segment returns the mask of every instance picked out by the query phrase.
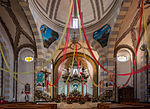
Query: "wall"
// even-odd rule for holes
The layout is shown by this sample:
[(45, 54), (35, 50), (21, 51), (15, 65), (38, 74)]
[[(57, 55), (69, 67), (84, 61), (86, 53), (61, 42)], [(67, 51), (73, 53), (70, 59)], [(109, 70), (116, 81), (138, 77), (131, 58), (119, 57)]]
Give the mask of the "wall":
[[(7, 62), (12, 72), (13, 70), (14, 65), (13, 61), (14, 63), (14, 58), (13, 49), (11, 45), (8, 37), (6, 31), (5, 31), (3, 26), (0, 24), (0, 41), (2, 44), (2, 49)], [(13, 90), (12, 92), (13, 88), (13, 78), (11, 74), (7, 72), (4, 72), (3, 75), (3, 95), (5, 98), (5, 100), (12, 101), (13, 97)], [(6, 68), (5, 64), (4, 63), (4, 68)]]
[[(29, 85), (30, 83), (30, 91), (29, 98), (30, 100), (28, 101), (34, 101), (34, 73), (30, 73), (32, 74), (18, 74), (18, 78), (17, 91), (17, 101), (19, 102), (23, 102), (25, 101), (25, 97), (24, 90), (25, 92), (25, 87), (24, 85), (28, 83)], [(34, 61), (28, 63), (24, 61), (25, 56), (30, 56), (34, 57), (34, 55), (32, 51), (28, 49), (25, 49), (21, 51), (19, 56), (18, 63), (18, 72), (29, 72), (34, 70)], [(22, 93), (23, 90), (23, 95)]]

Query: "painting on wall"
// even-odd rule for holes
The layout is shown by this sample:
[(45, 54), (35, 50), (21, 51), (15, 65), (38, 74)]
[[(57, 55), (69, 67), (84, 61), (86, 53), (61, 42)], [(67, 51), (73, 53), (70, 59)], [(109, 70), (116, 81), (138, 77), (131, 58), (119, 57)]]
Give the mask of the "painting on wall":
[(107, 46), (107, 44), (109, 36), (111, 29), (111, 27), (107, 24), (105, 25), (101, 28), (93, 33), (93, 38), (96, 40), (101, 44), (102, 48), (106, 46)]
[(57, 40), (59, 36), (58, 33), (51, 29), (45, 25), (42, 25), (41, 28), (40, 28), (43, 40), (44, 47), (47, 48), (55, 41)]
[(41, 73), (37, 73), (37, 86), (42, 86), (43, 84), (43, 72), (39, 72)]

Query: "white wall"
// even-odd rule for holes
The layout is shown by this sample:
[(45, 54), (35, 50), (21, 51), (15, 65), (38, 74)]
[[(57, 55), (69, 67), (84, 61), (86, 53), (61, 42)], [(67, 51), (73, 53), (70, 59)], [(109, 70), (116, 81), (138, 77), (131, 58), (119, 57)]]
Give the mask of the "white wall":
[[(6, 46), (5, 44), (5, 49), (9, 50), (8, 51), (8, 54), (3, 53), (9, 57), (9, 59), (7, 59), (7, 63), (11, 64), (9, 66), (11, 70), (12, 71), (13, 71), (14, 63), (14, 58), (13, 49), (10, 42), (6, 32), (5, 31), (2, 25), (0, 23), (0, 40), (1, 42), (5, 42)], [(4, 82), (3, 87), (4, 87), (3, 91), (3, 95), (5, 98), (5, 100), (12, 101), (13, 97), (13, 78), (11, 74), (7, 72), (2, 73), (4, 74), (4, 76), (3, 80), (6, 78), (4, 77), (8, 77), (5, 79), (9, 79), (9, 83)], [(7, 93), (9, 94), (4, 94), (6, 93), (9, 92)], [(6, 89), (7, 91), (7, 92), (5, 91)], [(5, 88), (8, 87), (10, 88)], [(8, 76), (5, 76), (6, 75)]]
[[(131, 60), (126, 61), (128, 62), (117, 62), (117, 74), (119, 74), (130, 73), (132, 68), (132, 64)], [(129, 76), (117, 76), (117, 85), (121, 86), (126, 83), (127, 79), (128, 81)], [(133, 86), (133, 76), (132, 76), (128, 84), (129, 86)]]
[[(18, 74), (18, 81), (19, 79), (17, 86), (17, 101), (20, 102), (24, 102), (25, 100), (25, 94), (20, 93), (23, 91), (23, 92), (25, 91), (25, 87), (24, 85), (28, 83), (29, 85), (30, 83), (30, 91), (29, 98), (30, 100), (28, 101), (33, 101), (34, 99), (34, 73), (30, 73), (32, 74)], [(24, 61), (24, 57), (26, 56), (30, 56), (34, 57), (34, 56), (33, 52), (27, 49), (23, 50), (20, 52), (20, 53), (18, 61), (18, 72), (29, 72), (34, 70), (34, 61), (28, 63)]]
[[(117, 57), (120, 56), (126, 56), (127, 57), (127, 61), (123, 62), (121, 62), (116, 59), (117, 63), (117, 74), (118, 74), (130, 73), (132, 70), (133, 65), (132, 62), (133, 64), (132, 59), (132, 55), (129, 51), (129, 50), (122, 49), (118, 51)], [(126, 82), (130, 76), (119, 76), (117, 75), (117, 85), (122, 87)], [(132, 75), (130, 80), (127, 86), (132, 86), (133, 88), (133, 75)]]

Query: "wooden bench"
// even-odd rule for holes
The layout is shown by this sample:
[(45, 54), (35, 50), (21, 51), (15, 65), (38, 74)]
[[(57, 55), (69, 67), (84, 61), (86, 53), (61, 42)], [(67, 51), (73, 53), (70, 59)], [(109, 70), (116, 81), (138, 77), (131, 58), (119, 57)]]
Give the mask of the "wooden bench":
[(147, 108), (146, 108), (142, 105), (137, 105), (139, 106), (135, 105), (131, 105), (123, 104), (119, 104), (105, 103), (99, 103), (97, 107), (99, 108), (97, 109), (149, 109)]
[(14, 104), (5, 104), (0, 106), (0, 109), (57, 109), (57, 104), (31, 104), (17, 103), (19, 104), (16, 103)]
[(111, 105), (107, 106), (109, 105), (105, 106), (105, 108), (103, 109), (144, 109), (144, 106), (136, 106), (128, 105), (114, 104), (115, 105)]
[(127, 105), (140, 106), (144, 106), (144, 109), (150, 109), (150, 104), (146, 103), (123, 103)]

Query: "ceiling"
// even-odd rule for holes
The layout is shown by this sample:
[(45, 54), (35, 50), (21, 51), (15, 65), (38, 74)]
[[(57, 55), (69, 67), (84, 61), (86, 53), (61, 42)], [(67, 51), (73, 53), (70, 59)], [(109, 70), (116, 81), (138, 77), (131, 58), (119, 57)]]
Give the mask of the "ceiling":
[[(56, 24), (61, 26), (65, 26), (65, 22), (66, 22), (69, 10), (69, 5), (70, 7), (71, 0), (31, 0), (31, 1), (34, 5), (34, 6), (40, 15), (42, 15), (47, 19)], [(117, 0), (80, 0), (81, 10), (81, 11), (83, 14), (83, 19), (85, 27), (87, 27), (95, 24), (101, 20), (106, 16), (109, 16), (109, 12), (112, 11), (112, 8), (117, 5), (115, 5)], [(73, 17), (77, 15), (76, 6), (74, 2), (73, 16), (72, 14)]]

